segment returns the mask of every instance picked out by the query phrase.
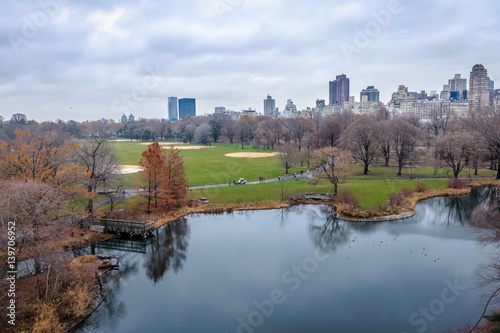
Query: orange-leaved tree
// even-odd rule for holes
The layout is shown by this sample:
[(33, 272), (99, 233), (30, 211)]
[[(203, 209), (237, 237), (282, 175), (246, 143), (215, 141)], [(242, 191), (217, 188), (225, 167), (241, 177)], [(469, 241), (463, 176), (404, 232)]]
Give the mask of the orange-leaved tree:
[(143, 169), (139, 173), (139, 179), (144, 190), (144, 194), (147, 199), (147, 212), (151, 214), (151, 207), (158, 208), (159, 197), (162, 195), (160, 191), (164, 176), (163, 176), (166, 172), (166, 158), (164, 153), (157, 141), (148, 146), (148, 149), (142, 153), (142, 157), (138, 165)]
[(164, 181), (162, 184), (162, 189), (165, 193), (168, 200), (165, 202), (167, 210), (179, 206), (180, 202), (186, 198), (188, 185), (188, 181), (186, 175), (182, 156), (180, 156), (180, 151), (172, 146), (166, 151), (166, 172), (164, 175)]
[(4, 180), (31, 180), (43, 183), (47, 183), (59, 187), (67, 187), (75, 183), (75, 179), (82, 176), (85, 172), (78, 165), (70, 163), (74, 154), (78, 149), (78, 145), (68, 142), (65, 144), (59, 144), (55, 137), (55, 132), (49, 132), (36, 136), (30, 132), (16, 129), (14, 141), (8, 143), (3, 140), (0, 144), (0, 178)]
[(149, 213), (154, 209), (160, 209), (169, 210), (179, 206), (180, 202), (185, 199), (188, 185), (183, 160), (178, 151), (172, 147), (165, 152), (157, 142), (153, 142), (143, 154), (139, 164), (142, 169), (140, 173), (140, 178), (141, 186), (144, 190), (144, 195), (147, 199), (147, 212)]

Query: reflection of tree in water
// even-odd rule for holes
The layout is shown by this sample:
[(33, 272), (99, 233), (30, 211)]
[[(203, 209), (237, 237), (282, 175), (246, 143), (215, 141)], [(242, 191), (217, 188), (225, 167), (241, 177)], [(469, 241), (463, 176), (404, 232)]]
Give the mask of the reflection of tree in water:
[(281, 228), (285, 227), (288, 224), (289, 220), (289, 215), (290, 213), (294, 213), (296, 215), (300, 215), (303, 211), (303, 206), (290, 206), (292, 207), (277, 210), (275, 215), (274, 220)]
[(156, 283), (162, 279), (166, 271), (173, 269), (173, 271), (177, 273), (182, 268), (187, 256), (187, 250), (189, 242), (190, 229), (186, 219), (182, 218), (175, 222), (169, 223), (157, 231), (157, 242), (151, 246), (145, 260), (146, 275), (155, 283)]
[[(498, 250), (500, 239), (500, 188), (492, 188), (494, 189), (483, 190), (483, 196), (478, 200), (478, 204), (471, 215), (471, 225), (478, 235), (478, 240), (487, 246), (487, 250), (491, 251), (489, 263), (483, 265), (478, 269), (476, 273), (479, 285), (483, 287), (487, 287), (485, 297), (486, 298), (493, 294), (493, 291), (499, 287), (500, 279), (500, 263)], [(497, 303), (499, 297), (497, 293), (496, 299)]]
[(328, 206), (320, 206), (319, 211), (311, 209), (309, 217), (310, 221), (309, 230), (310, 234), (317, 249), (323, 253), (329, 253), (333, 252), (341, 245), (347, 242), (351, 233), (351, 228), (348, 222), (338, 219), (335, 215), (335, 208)]
[(355, 230), (359, 231), (359, 232), (368, 234), (376, 230), (377, 228), (378, 223), (376, 222), (360, 222), (362, 221), (358, 222), (350, 223), (350, 227)]
[(449, 226), (455, 224), (460, 223), (460, 225), (468, 225), (475, 209), (478, 205), (482, 201), (489, 196), (489, 191), (473, 189), (468, 197), (451, 197), (444, 200), (444, 205), (443, 210), (446, 214), (446, 225)]

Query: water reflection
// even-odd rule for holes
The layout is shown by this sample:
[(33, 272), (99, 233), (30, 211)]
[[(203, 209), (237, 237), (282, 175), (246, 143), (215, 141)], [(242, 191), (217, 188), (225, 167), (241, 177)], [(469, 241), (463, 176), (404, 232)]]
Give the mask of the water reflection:
[(319, 210), (309, 210), (309, 233), (317, 249), (322, 253), (329, 253), (333, 252), (341, 245), (347, 242), (350, 238), (351, 228), (348, 221), (339, 220), (336, 216), (334, 207), (328, 206), (321, 206)]
[(176, 273), (182, 268), (187, 256), (187, 251), (189, 243), (190, 228), (188, 223), (185, 218), (182, 218), (177, 221), (168, 224), (164, 227), (157, 230), (156, 235), (157, 240), (151, 247), (146, 256), (144, 266), (146, 270), (146, 275), (155, 283), (161, 280), (166, 272), (171, 269)]
[[(253, 332), (267, 332), (391, 332), (412, 331), (407, 319), (415, 311), (440, 295), (443, 279), (456, 279), (470, 288), (434, 322), (429, 324), (429, 332), (444, 329), (464, 319), (474, 319), (479, 307), (478, 294), (470, 281), (477, 264), (484, 262), (483, 254), (476, 252), (476, 245), (466, 225), (475, 205), (489, 193), (478, 191), (465, 198), (434, 198), (417, 207), (418, 214), (410, 219), (385, 223), (349, 222), (337, 219), (334, 210), (327, 206), (297, 206), (290, 209), (228, 214), (217, 216), (191, 216), (160, 228), (151, 240), (135, 243), (102, 243), (93, 250), (107, 251), (120, 256), (120, 271), (108, 273), (106, 283), (109, 288), (108, 298), (79, 331), (84, 332), (237, 332), (239, 314), (245, 319), (269, 299), (270, 292), (276, 288), (288, 293), (288, 286), (282, 282), (283, 273), (311, 256), (316, 251), (331, 254), (303, 284), (300, 290), (286, 294), (287, 302), (274, 308), (273, 316), (265, 317), (264, 324)], [(364, 314), (362, 321), (354, 319), (358, 310)], [(500, 276), (497, 264), (495, 277)]]

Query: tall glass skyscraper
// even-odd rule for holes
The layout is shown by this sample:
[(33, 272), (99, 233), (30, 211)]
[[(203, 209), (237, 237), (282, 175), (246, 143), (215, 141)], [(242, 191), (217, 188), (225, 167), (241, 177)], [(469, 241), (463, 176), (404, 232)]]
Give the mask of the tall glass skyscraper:
[(183, 98), (185, 99), (180, 99), (178, 100), (179, 108), (179, 120), (184, 118), (187, 117), (196, 117), (196, 103), (194, 98)]
[(168, 97), (168, 119), (171, 121), (175, 121), (179, 119), (178, 112), (178, 108), (177, 104), (178, 102), (177, 97)]

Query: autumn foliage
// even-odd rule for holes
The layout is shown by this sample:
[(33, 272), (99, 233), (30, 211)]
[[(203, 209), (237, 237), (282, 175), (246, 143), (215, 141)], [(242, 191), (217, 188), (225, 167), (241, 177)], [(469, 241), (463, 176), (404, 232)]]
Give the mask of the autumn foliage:
[(36, 136), (30, 132), (16, 129), (14, 140), (10, 143), (3, 141), (0, 144), (0, 177), (4, 180), (31, 180), (42, 183), (47, 183), (60, 187), (66, 187), (71, 184), (75, 184), (75, 179), (84, 175), (84, 170), (78, 165), (70, 162), (73, 156), (78, 149), (78, 145), (68, 142), (63, 145), (57, 143), (54, 132), (44, 133), (44, 136)]
[(154, 210), (169, 210), (179, 206), (181, 201), (186, 198), (188, 184), (185, 172), (183, 160), (179, 154), (179, 150), (173, 148), (173, 146), (165, 152), (160, 146), (157, 141), (148, 146), (148, 149), (142, 153), (142, 157), (139, 164), (143, 170), (139, 174), (139, 182), (147, 202), (147, 212), (150, 213)]

